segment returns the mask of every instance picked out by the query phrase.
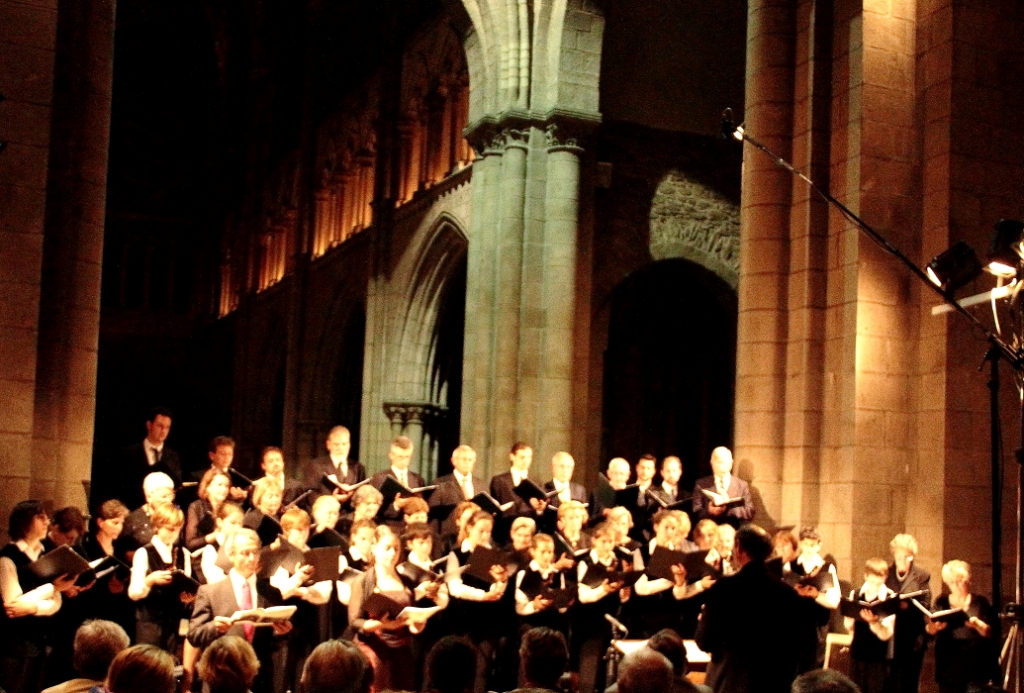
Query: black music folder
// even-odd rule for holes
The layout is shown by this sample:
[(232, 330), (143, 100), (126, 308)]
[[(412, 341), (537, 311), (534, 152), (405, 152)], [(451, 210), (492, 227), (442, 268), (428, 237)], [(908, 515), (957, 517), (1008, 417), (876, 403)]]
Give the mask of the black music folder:
[(29, 564), (26, 568), (42, 583), (51, 583), (62, 575), (73, 579), (90, 570), (90, 566), (88, 562), (68, 545), (63, 545), (42, 555), (35, 561)]

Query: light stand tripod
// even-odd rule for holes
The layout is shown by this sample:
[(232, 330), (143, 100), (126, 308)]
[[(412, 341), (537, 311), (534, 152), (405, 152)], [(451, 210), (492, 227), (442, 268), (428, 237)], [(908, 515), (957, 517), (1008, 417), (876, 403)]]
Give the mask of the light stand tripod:
[(618, 645), (621, 640), (625, 640), (628, 636), (628, 630), (623, 624), (613, 617), (606, 614), (605, 617), (611, 625), (611, 641), (604, 657), (606, 669), (606, 685), (611, 685), (611, 683), (617, 681), (617, 677), (619, 664), (623, 655)]
[[(1001, 598), (1001, 501), (1000, 488), (1001, 447), (999, 437), (998, 397), (999, 385), (998, 361), (1002, 359), (1011, 365), (1018, 377), (1024, 377), (1024, 354), (1019, 346), (1010, 346), (953, 297), (952, 291), (945, 290), (935, 283), (930, 276), (879, 233), (807, 176), (745, 131), (743, 124), (734, 127), (732, 110), (727, 108), (722, 115), (722, 134), (752, 146), (767, 155), (776, 163), (804, 182), (825, 201), (838, 210), (881, 248), (898, 259), (907, 269), (938, 295), (949, 308), (963, 316), (972, 326), (984, 333), (991, 345), (985, 359), (991, 361), (990, 400), (992, 423), (992, 487), (993, 495), (992, 524), (993, 528), (992, 549), (993, 602), (998, 611)], [(1022, 693), (1021, 675), (1024, 664), (1024, 631), (1021, 624), (1024, 599), (1024, 566), (1022, 524), (1024, 504), (1024, 447), (1015, 453), (1018, 465), (1017, 536), (1015, 583), (1015, 603), (1008, 604), (1001, 615), (1010, 623), (1000, 659), (1004, 691), (1012, 680), (1015, 693)], [(1021, 441), (1024, 446), (1024, 396), (1018, 411), (1021, 428)], [(1018, 393), (1024, 395), (1024, 384), (1018, 382)], [(997, 638), (999, 630), (997, 623), (992, 625)]]

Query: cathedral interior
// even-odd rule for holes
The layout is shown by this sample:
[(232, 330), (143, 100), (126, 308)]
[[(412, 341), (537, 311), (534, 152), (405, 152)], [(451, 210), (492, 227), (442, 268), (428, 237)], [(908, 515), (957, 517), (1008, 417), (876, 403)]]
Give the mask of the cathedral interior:
[[(721, 135), (722, 112), (870, 224), (920, 267), (960, 239), (984, 254), (995, 221), (1024, 217), (1024, 136), (1016, 121), (1024, 104), (1024, 8), (1012, 0), (643, 0), (91, 0), (0, 0), (0, 516), (25, 497), (84, 506), (83, 480), (116, 474), (113, 451), (143, 438), (146, 410), (164, 404), (175, 412), (170, 440), (188, 470), (202, 468), (212, 436), (233, 436), (238, 469), (254, 473), (261, 448), (278, 444), (296, 476), (336, 423), (352, 429), (353, 458), (383, 470), (389, 441), (400, 433), (415, 441), (414, 467), (429, 478), (450, 470), (449, 456), (460, 442), (477, 449), (481, 476), (504, 472), (513, 441), (533, 444), (538, 480), (555, 451), (571, 451), (588, 487), (612, 456), (679, 455), (688, 481), (707, 474), (710, 450), (728, 445), (755, 493), (757, 521), (766, 527), (816, 525), (846, 580), (899, 531), (917, 536), (922, 564), (967, 559), (983, 593), (1001, 566), (1003, 595), (1013, 595), (1020, 412), (1014, 369), (1002, 367), (999, 503), (994, 504), (986, 337), (956, 314), (932, 314), (941, 299), (799, 179), (762, 152)], [(985, 273), (958, 292), (977, 295), (996, 283)], [(994, 330), (993, 309), (987, 301), (969, 309)], [(1000, 520), (999, 557), (993, 564), (993, 519)], [(998, 328), (1011, 344), (1015, 322), (1005, 315)]]

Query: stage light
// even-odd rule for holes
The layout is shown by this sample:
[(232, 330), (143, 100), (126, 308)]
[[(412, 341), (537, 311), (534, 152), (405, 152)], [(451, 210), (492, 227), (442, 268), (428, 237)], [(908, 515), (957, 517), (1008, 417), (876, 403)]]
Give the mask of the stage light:
[(937, 256), (926, 266), (926, 272), (930, 280), (944, 291), (950, 293), (954, 292), (976, 278), (982, 271), (981, 263), (974, 250), (965, 241), (959, 241), (948, 249)]
[(998, 276), (1007, 277), (1016, 277), (1024, 250), (1021, 243), (1024, 232), (1024, 221), (1002, 219), (995, 224), (988, 255), (989, 259), (988, 271)]

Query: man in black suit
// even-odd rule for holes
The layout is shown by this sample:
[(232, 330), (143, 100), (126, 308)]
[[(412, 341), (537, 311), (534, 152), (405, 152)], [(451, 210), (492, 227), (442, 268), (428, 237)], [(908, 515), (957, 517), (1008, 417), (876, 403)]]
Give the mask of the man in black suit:
[[(713, 474), (697, 480), (693, 493), (693, 513), (696, 523), (703, 519), (709, 518), (720, 524), (727, 523), (737, 527), (752, 520), (754, 515), (754, 508), (748, 483), (732, 474), (733, 456), (727, 447), (718, 447), (713, 450), (710, 462)], [(742, 498), (742, 504), (730, 507), (716, 505), (704, 492), (706, 490), (727, 498)]]
[(558, 491), (558, 493), (550, 498), (548, 502), (552, 508), (557, 508), (563, 502), (574, 500), (587, 504), (588, 512), (592, 512), (593, 504), (590, 495), (582, 485), (571, 481), (575, 465), (574, 459), (567, 451), (556, 452), (551, 461), (552, 479), (544, 484), (543, 488), (545, 492)]
[(740, 569), (736, 574), (720, 579), (706, 592), (705, 605), (695, 636), (697, 645), (712, 656), (705, 681), (717, 693), (740, 691), (751, 693), (787, 693), (797, 671), (797, 648), (793, 645), (798, 639), (793, 615), (798, 607), (796, 592), (768, 572), (764, 561), (772, 552), (771, 538), (764, 530), (754, 525), (745, 525), (737, 531), (733, 559)]
[(472, 499), (476, 494), (486, 491), (485, 481), (473, 474), (476, 460), (476, 452), (468, 445), (460, 445), (454, 450), (451, 458), (453, 473), (436, 478), (435, 484), (439, 487), (431, 494), (428, 504), (431, 510), (433, 528), (439, 534), (456, 533), (454, 521), (450, 516), (456, 505), (464, 501)]
[[(378, 490), (382, 488), (386, 478), (391, 477), (410, 489), (419, 488), (426, 485), (422, 476), (409, 469), (413, 452), (413, 443), (407, 436), (399, 436), (391, 442), (388, 455), (390, 463), (390, 468), (378, 473), (371, 478), (370, 484)], [(395, 506), (395, 498), (385, 497), (384, 504), (378, 513), (378, 518), (387, 524), (400, 535), (404, 526), (403, 515), (400, 509)]]
[[(893, 653), (890, 674), (891, 690), (895, 693), (918, 693), (920, 675), (928, 640), (925, 630), (926, 623), (923, 614), (905, 600), (896, 615)], [(896, 594), (907, 594), (923, 589), (924, 594), (915, 598), (922, 604), (929, 604), (931, 600), (929, 572), (916, 565), (915, 558), (918, 548), (916, 539), (908, 534), (897, 534), (891, 542), (890, 548), (894, 561), (889, 567), (886, 586)]]
[(490, 484), (490, 493), (502, 506), (510, 502), (515, 504), (503, 513), (495, 525), (494, 534), (496, 542), (503, 543), (508, 542), (511, 525), (518, 516), (532, 517), (536, 520), (543, 516), (545, 504), (535, 499), (531, 503), (527, 503), (514, 492), (515, 487), (528, 477), (534, 450), (525, 442), (516, 442), (512, 447), (509, 455), (510, 467), (509, 471), (492, 477)]
[(256, 572), (259, 566), (261, 543), (255, 531), (244, 528), (237, 531), (230, 540), (226, 551), (233, 565), (226, 579), (200, 587), (189, 626), (188, 639), (193, 646), (203, 649), (221, 636), (234, 635), (248, 640), (252, 645), (261, 664), (258, 676), (252, 687), (253, 693), (269, 693), (277, 690), (275, 678), (283, 685), (283, 656), (285, 641), (283, 637), (292, 630), (292, 624), (288, 621), (275, 623), (272, 627), (232, 624), (229, 617), (237, 611), (249, 608), (263, 608), (282, 605), (284, 601), (280, 591), (271, 585), (268, 579), (257, 577)]
[(172, 423), (172, 413), (168, 408), (158, 407), (151, 411), (145, 423), (147, 432), (145, 439), (140, 443), (129, 446), (121, 451), (117, 464), (112, 471), (116, 480), (100, 498), (91, 499), (95, 508), (100, 503), (111, 498), (117, 498), (130, 508), (136, 508), (144, 504), (145, 499), (141, 491), (144, 478), (152, 472), (163, 472), (171, 478), (176, 488), (180, 486), (182, 481), (180, 460), (176, 452), (165, 445)]
[[(199, 482), (207, 471), (211, 469), (222, 471), (229, 474), (232, 466), (236, 445), (235, 441), (228, 436), (219, 435), (212, 439), (208, 447), (208, 458), (211, 465), (207, 468), (198, 470), (192, 474), (194, 481)], [(248, 494), (248, 490), (232, 484), (229, 494), (229, 500), (240, 504), (244, 502)]]
[(366, 469), (357, 461), (347, 459), (351, 448), (351, 438), (349, 429), (341, 425), (331, 428), (325, 443), (328, 454), (314, 459), (307, 463), (305, 479), (307, 488), (314, 490), (314, 495), (333, 494), (343, 506), (350, 500), (353, 491), (340, 489), (322, 479), (326, 474), (331, 480), (346, 486), (351, 486), (366, 479)]
[[(297, 480), (287, 477), (285, 473), (285, 464), (282, 450), (274, 446), (267, 446), (261, 453), (261, 467), (265, 476), (276, 480), (283, 490), (282, 505), (287, 505), (292, 503), (301, 496), (305, 491), (304, 485)], [(308, 508), (311, 504), (306, 504)]]

